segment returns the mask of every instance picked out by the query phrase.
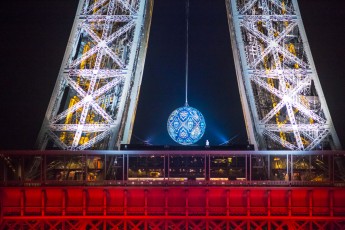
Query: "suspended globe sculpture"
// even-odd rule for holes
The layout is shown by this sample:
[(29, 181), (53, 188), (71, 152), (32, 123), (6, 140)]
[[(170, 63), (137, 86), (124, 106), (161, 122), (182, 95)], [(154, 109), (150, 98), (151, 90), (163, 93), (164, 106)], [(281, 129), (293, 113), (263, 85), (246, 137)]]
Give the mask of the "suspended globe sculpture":
[(173, 111), (170, 115), (168, 119), (167, 125), (167, 129), (170, 136), (174, 141), (182, 145), (190, 145), (196, 143), (204, 135), (206, 126), (205, 120), (202, 114), (196, 109), (188, 105), (188, 30), (189, 0), (187, 0), (186, 5), (186, 66), (186, 70), (185, 81), (186, 79), (185, 88), (185, 106), (177, 109)]
[(167, 124), (168, 133), (173, 140), (178, 143), (182, 145), (190, 145), (195, 143), (202, 138), (205, 132), (206, 125), (205, 120), (201, 112), (194, 108), (189, 106), (185, 106), (177, 109), (173, 111), (169, 117)]

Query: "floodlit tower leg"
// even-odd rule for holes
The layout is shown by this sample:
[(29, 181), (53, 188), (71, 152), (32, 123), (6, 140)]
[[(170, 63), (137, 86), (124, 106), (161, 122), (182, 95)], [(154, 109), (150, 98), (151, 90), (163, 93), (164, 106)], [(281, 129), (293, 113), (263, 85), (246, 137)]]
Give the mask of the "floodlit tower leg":
[(310, 150), (323, 148), (330, 149), (342, 149), (334, 128), (313, 60), (300, 13), (297, 0), (226, 0), (227, 11), (232, 45), (241, 100), (249, 139), (254, 145), (256, 149), (285, 150)]
[(37, 142), (37, 147), (41, 149), (54, 148), (73, 150), (96, 149), (115, 149), (122, 143), (129, 143), (133, 126), (145, 60), (153, 6), (153, 0), (139, 0), (135, 1), (129, 0), (80, 0), (76, 16), (61, 68), (46, 114)]

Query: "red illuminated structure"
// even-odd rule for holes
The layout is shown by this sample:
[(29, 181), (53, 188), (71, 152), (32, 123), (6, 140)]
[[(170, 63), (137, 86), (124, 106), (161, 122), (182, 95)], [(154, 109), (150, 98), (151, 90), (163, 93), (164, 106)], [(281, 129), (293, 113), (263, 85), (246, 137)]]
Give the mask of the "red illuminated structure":
[[(345, 193), (342, 168), (345, 152), (329, 151), (307, 153), (291, 152), (277, 152), (273, 153), (249, 151), (170, 151), (87, 151), (83, 152), (47, 151), (5, 152), (1, 153), (1, 197), (0, 201), (1, 215), (0, 229), (220, 229), (345, 229)], [(259, 162), (264, 162), (267, 167), (260, 168)], [(287, 175), (284, 179), (279, 178), (280, 172)], [(189, 170), (180, 174), (187, 166)], [(195, 173), (197, 167), (202, 170)]]
[(345, 229), (345, 202), (344, 189), (334, 188), (302, 188), (236, 187), (209, 187), (201, 186), (194, 187), (188, 186), (175, 187), (124, 187), (75, 187), (3, 188), (2, 193), (2, 229), (41, 229), (44, 225), (44, 229), (169, 229), (298, 229)]
[[(273, 151), (249, 151), (248, 145), (241, 151), (208, 148), (190, 149), (131, 150), (105, 151), (100, 150), (118, 148), (121, 143), (130, 143), (144, 65), (154, 0), (80, 0), (75, 21), (62, 65), (37, 143), (39, 149), (64, 149), (60, 151), (0, 151), (0, 229), (45, 229), (66, 230), (87, 229), (176, 230), (275, 229), (279, 230), (292, 229), (345, 229), (345, 151), (308, 151), (318, 149), (340, 149), (340, 144), (334, 128), (314, 65), (296, 0), (280, 1), (266, 1), (246, 0), (226, 1), (227, 11), (239, 87), (249, 140), (258, 149), (269, 149)], [(278, 149), (288, 149), (293, 151), (275, 151)], [(99, 150), (86, 151), (91, 148)]]

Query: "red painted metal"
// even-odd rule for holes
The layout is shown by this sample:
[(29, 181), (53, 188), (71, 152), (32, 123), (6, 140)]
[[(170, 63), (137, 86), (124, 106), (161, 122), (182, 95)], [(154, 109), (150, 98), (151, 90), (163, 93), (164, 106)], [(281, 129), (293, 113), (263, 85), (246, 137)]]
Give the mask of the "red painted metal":
[[(6, 166), (3, 170), (5, 175), (0, 183), (0, 229), (63, 229), (67, 230), (80, 229), (150, 229), (154, 230), (163, 229), (175, 230), (186, 229), (206, 230), (243, 229), (309, 229), (345, 229), (345, 182), (341, 178), (345, 175), (339, 164), (345, 162), (340, 156), (344, 156), (344, 152), (321, 152), (311, 153), (314, 157), (328, 155), (335, 166), (322, 170), (330, 175), (339, 174), (339, 179), (325, 177), (323, 182), (302, 180), (292, 177), (268, 180), (251, 180), (252, 174), (248, 166), (253, 152), (207, 152), (208, 156), (204, 162), (206, 168), (204, 178), (187, 177), (183, 179), (169, 175), (170, 169), (179, 169), (179, 165), (169, 164), (170, 155), (176, 152), (159, 151), (154, 154), (159, 157), (163, 156), (165, 160), (157, 161), (164, 165), (154, 165), (156, 158), (144, 158), (148, 161), (152, 160), (153, 169), (163, 170), (164, 177), (139, 178), (133, 179), (124, 166), (137, 155), (145, 157), (148, 153), (139, 151), (128, 153), (112, 153), (120, 157), (115, 169), (119, 176), (111, 177), (115, 173), (106, 166), (114, 162), (108, 153), (100, 152), (39, 152), (22, 152), (6, 153), (22, 174), (14, 175)], [(245, 173), (245, 180), (236, 180), (232, 178), (212, 178), (211, 170), (217, 169), (218, 165), (210, 165), (210, 156), (220, 156), (224, 158), (235, 155), (240, 158), (246, 156), (245, 165), (242, 169)], [(79, 178), (60, 177), (73, 159), (84, 162), (96, 155), (103, 163), (103, 167), (95, 169), (93, 164), (79, 164)], [(41, 159), (39, 176), (27, 177), (26, 166), (32, 164), (31, 160), (24, 161), (23, 159)], [(179, 154), (198, 157), (205, 157), (205, 153), (184, 151)], [(98, 180), (91, 180), (87, 175), (93, 170), (98, 174)], [(57, 160), (61, 165), (51, 165)], [(266, 172), (273, 177), (276, 172)], [(7, 165), (0, 161), (0, 167)], [(294, 163), (287, 161), (291, 168)], [(261, 152), (256, 155), (265, 156)], [(309, 168), (310, 173), (315, 169)]]
[(282, 188), (276, 187), (222, 187), (0, 187), (1, 216), (0, 229), (217, 229), (221, 230), (226, 229), (345, 229), (345, 189), (330, 187), (321, 188), (301, 187)]

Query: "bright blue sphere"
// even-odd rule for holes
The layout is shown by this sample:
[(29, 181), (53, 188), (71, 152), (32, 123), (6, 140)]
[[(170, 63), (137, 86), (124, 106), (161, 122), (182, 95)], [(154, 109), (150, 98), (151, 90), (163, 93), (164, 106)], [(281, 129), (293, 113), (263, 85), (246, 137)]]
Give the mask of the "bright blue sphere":
[(167, 129), (170, 136), (174, 141), (182, 145), (190, 145), (196, 143), (203, 136), (205, 131), (206, 125), (203, 115), (196, 109), (188, 106), (184, 106), (177, 109), (173, 111), (169, 117), (167, 124)]

